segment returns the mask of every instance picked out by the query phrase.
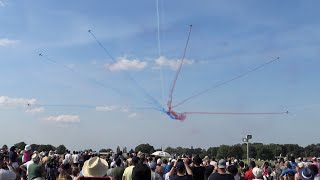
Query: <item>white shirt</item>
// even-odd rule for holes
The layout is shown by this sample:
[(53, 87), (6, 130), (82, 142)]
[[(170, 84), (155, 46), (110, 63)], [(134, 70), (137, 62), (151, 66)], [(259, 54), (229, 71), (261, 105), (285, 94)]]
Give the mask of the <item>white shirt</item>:
[(28, 176), (28, 169), (29, 165), (34, 163), (33, 160), (31, 160), (23, 164), (24, 168), (25, 166), (27, 170), (26, 174), (27, 173)]
[(236, 174), (234, 177), (235, 180), (240, 180), (240, 178), (239, 174)]
[(68, 154), (65, 155), (65, 159), (68, 163), (72, 162), (72, 155), (68, 153)]
[(78, 154), (74, 154), (73, 153), (72, 158), (73, 163), (78, 163), (79, 161), (79, 155)]
[(170, 178), (169, 173), (169, 172), (165, 174), (165, 180), (170, 180), (169, 176)]
[(1, 169), (0, 170), (0, 180), (15, 180), (16, 178), (16, 174), (13, 172), (9, 170)]

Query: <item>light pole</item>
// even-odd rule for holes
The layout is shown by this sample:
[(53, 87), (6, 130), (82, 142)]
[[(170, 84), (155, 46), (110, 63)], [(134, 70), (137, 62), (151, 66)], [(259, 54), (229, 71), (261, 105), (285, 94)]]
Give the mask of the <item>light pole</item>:
[(249, 140), (252, 139), (252, 135), (247, 135), (244, 139), (243, 137), (243, 142), (247, 143), (247, 163), (249, 166), (250, 161), (249, 154)]

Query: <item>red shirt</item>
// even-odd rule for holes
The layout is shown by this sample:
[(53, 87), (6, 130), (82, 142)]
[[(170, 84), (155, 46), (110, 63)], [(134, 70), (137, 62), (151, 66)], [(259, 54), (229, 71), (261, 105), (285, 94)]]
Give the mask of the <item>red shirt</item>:
[(255, 178), (252, 172), (252, 169), (248, 170), (244, 175), (244, 180), (251, 180), (255, 179)]

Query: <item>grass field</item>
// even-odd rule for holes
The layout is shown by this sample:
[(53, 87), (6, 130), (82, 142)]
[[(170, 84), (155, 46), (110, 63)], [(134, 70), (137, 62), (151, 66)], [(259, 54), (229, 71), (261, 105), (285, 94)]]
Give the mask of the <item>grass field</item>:
[[(256, 165), (258, 165), (260, 167), (263, 165), (264, 161), (255, 161)], [(247, 160), (244, 160), (243, 161), (246, 165), (247, 163), (248, 165)], [(274, 165), (273, 161), (272, 163), (271, 161), (271, 165)]]

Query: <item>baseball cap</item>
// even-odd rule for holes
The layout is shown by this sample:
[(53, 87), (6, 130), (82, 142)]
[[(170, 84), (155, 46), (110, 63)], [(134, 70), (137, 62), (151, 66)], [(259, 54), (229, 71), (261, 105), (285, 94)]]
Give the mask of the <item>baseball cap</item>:
[(227, 168), (226, 167), (226, 160), (222, 159), (221, 158), (218, 162), (218, 168), (223, 169)]
[(178, 161), (176, 164), (176, 168), (179, 169), (183, 169), (185, 166), (183, 161)]

